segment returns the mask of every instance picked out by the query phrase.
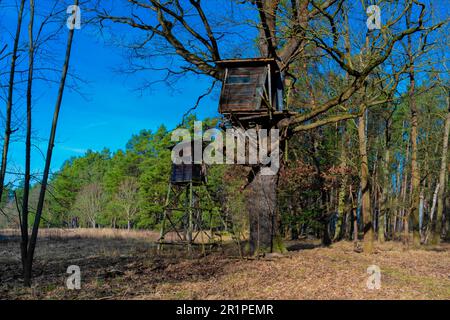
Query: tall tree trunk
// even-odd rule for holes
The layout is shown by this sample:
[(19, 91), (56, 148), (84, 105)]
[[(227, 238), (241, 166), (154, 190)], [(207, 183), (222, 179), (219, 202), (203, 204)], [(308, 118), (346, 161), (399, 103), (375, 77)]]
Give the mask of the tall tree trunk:
[(347, 209), (347, 210), (344, 221), (344, 235), (346, 240), (351, 240), (351, 236), (352, 220), (352, 209), (350, 201), (350, 195), (348, 195), (346, 203)]
[(408, 140), (406, 151), (406, 156), (402, 163), (401, 170), (402, 168), (403, 181), (401, 187), (401, 194), (402, 206), (399, 213), (399, 226), (398, 230), (399, 234), (399, 237), (401, 237), (401, 231), (404, 231), (403, 241), (407, 243), (409, 233), (408, 226), (408, 221), (405, 207), (407, 202), (408, 175), (408, 171), (406, 169), (406, 163), (408, 163), (410, 151), (410, 140)]
[(363, 246), (364, 252), (369, 253), (369, 254), (373, 252), (373, 247), (374, 235), (372, 219), (371, 204), (370, 192), (369, 171), (367, 149), (366, 123), (367, 117), (367, 110), (364, 110), (363, 115), (359, 118), (358, 127), (359, 147), (360, 159), (361, 163), (360, 178), (362, 197), (362, 204), (361, 208), (362, 210), (363, 222), (364, 244)]
[(429, 222), (427, 226), (427, 229), (425, 233), (425, 238), (424, 243), (428, 243), (428, 239), (430, 235), (430, 233), (432, 233), (434, 217), (434, 213), (435, 213), (438, 196), (438, 193), (440, 188), (440, 184), (438, 182), (435, 189), (435, 190), (433, 194), (432, 206), (430, 210), (429, 217)]
[(449, 206), (450, 201), (449, 197), (445, 197), (444, 206), (444, 211), (445, 223), (443, 223), (443, 231), (447, 232), (446, 233), (446, 239), (449, 240), (450, 240), (450, 210), (449, 212), (450, 204)]
[[(412, 50), (412, 40), (411, 35), (408, 35), (408, 54), (410, 66), (409, 73), (410, 86), (408, 96), (409, 94), (409, 104), (411, 115), (411, 131), (410, 135), (411, 145), (411, 193), (409, 217), (411, 218), (413, 230), (413, 241), (414, 245), (420, 245), (419, 209), (420, 195), (420, 176), (417, 159), (418, 153), (418, 148), (417, 144), (418, 136), (418, 114), (415, 97), (414, 98), (415, 90), (415, 77), (414, 56)], [(411, 12), (411, 8), (406, 16), (407, 27), (410, 28)]]
[(449, 136), (450, 130), (450, 91), (449, 91), (446, 98), (447, 104), (447, 114), (445, 120), (443, 140), (443, 146), (441, 160), (441, 166), (439, 174), (439, 183), (440, 187), (438, 192), (437, 203), (437, 208), (436, 219), (433, 221), (431, 221), (432, 225), (432, 230), (433, 234), (432, 243), (435, 244), (439, 244), (441, 238), (442, 230), (442, 222), (444, 207), (444, 198), (446, 182), (447, 172), (447, 165), (448, 143)]
[(22, 203), (21, 234), (21, 253), (22, 267), (24, 274), (26, 267), (27, 249), (29, 237), (28, 237), (29, 199), (30, 182), (31, 152), (31, 141), (32, 119), (32, 86), (34, 66), (34, 41), (33, 36), (34, 14), (34, 0), (30, 0), (30, 19), (28, 27), (29, 49), (29, 64), (28, 68), (27, 91), (26, 98), (27, 120), (26, 134), (25, 153), (25, 169), (23, 193)]
[(381, 209), (378, 214), (378, 242), (384, 243), (385, 239), (385, 234), (386, 230), (385, 229), (387, 213), (389, 209), (389, 195), (388, 191), (389, 185), (389, 175), (388, 171), (389, 153), (389, 149), (386, 149), (385, 158), (384, 171), (385, 169), (385, 176), (383, 179), (383, 190), (381, 196)]
[[(411, 97), (411, 190), (410, 217), (412, 222), (413, 234), (413, 242), (416, 246), (420, 244), (419, 212), (420, 194), (419, 187), (420, 189), (420, 180), (418, 164), (417, 159), (418, 150), (417, 143), (418, 134), (417, 127), (418, 126), (417, 111), (415, 104), (414, 98)], [(413, 84), (410, 86), (413, 87)]]
[(345, 176), (339, 189), (338, 197), (337, 202), (338, 200), (338, 208), (337, 212), (338, 214), (336, 223), (335, 232), (333, 238), (334, 242), (340, 240), (342, 232), (344, 221), (346, 205), (345, 193), (346, 191), (347, 178)]
[(258, 171), (250, 185), (250, 192), (246, 203), (249, 214), (250, 233), (249, 244), (250, 253), (257, 254), (267, 252), (278, 251), (279, 249), (280, 241), (275, 234), (277, 230), (277, 222), (276, 211), (277, 205), (276, 192), (278, 177), (277, 175), (261, 175), (261, 171)]
[[(346, 197), (347, 186), (348, 178), (347, 174), (344, 173), (338, 196), (338, 216), (334, 235), (333, 240), (340, 240), (342, 232), (342, 226), (345, 221), (344, 221), (346, 205), (347, 204)], [(344, 171), (347, 166), (347, 156), (346, 152), (348, 133), (345, 131), (343, 135), (343, 142), (341, 148), (341, 167)]]
[(5, 175), (6, 177), (6, 170), (8, 158), (8, 153), (10, 141), (11, 134), (13, 133), (11, 126), (11, 121), (13, 101), (14, 85), (16, 68), (17, 60), (18, 56), (17, 56), (20, 37), (23, 15), (25, 0), (21, 0), (18, 15), (16, 32), (14, 38), (14, 42), (13, 49), (11, 57), (10, 74), (9, 73), (8, 91), (6, 107), (5, 122), (5, 127), (4, 136), (2, 157), (0, 169), (0, 202), (3, 194)]
[(353, 226), (349, 228), (349, 233), (350, 237), (349, 238), (352, 236), (350, 232), (353, 230), (353, 240), (356, 244), (358, 241), (358, 230), (357, 211), (357, 204), (355, 203), (352, 189), (352, 185), (350, 184), (349, 190), (351, 207), (351, 221)]
[[(68, 38), (64, 62), (58, 93), (57, 99), (54, 112), (50, 135), (43, 174), (40, 191), (33, 227), (27, 253), (26, 265), (24, 272), (24, 286), (31, 286), (32, 267), (39, 227), (43, 209), (51, 162), (59, 114), (63, 96), (67, 74), (69, 66), (70, 57), (74, 32), (74, 28), (71, 28), (68, 33)], [(78, 6), (79, 0), (75, 0), (74, 6)]]
[(383, 187), (381, 197), (381, 208), (379, 212), (378, 223), (378, 241), (382, 243), (385, 241), (385, 230), (387, 211), (388, 213), (389, 189), (390, 182), (389, 175), (390, 149), (389, 147), (390, 139), (389, 126), (390, 128), (390, 121), (389, 118), (386, 122), (385, 143), (385, 153), (383, 167)]

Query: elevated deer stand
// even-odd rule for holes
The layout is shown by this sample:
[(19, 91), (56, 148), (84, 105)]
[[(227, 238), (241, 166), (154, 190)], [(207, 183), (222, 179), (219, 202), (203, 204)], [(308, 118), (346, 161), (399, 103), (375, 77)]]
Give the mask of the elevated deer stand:
[[(218, 110), (232, 127), (245, 129), (256, 128), (256, 130), (274, 128), (278, 122), (295, 114), (284, 109), (284, 98), (283, 77), (275, 59), (261, 58), (253, 59), (223, 60), (215, 63), (223, 70), (223, 83)], [(271, 251), (275, 250), (274, 236), (276, 228), (276, 191), (278, 176), (263, 176), (260, 171), (255, 172), (250, 186), (251, 194), (247, 199), (247, 208), (249, 213), (250, 231), (250, 251), (256, 253), (263, 251)]]
[(256, 126), (270, 128), (280, 120), (294, 114), (284, 108), (283, 95), (284, 91), (282, 74), (275, 60), (266, 58), (256, 58), (254, 59), (222, 60), (215, 63), (223, 70), (224, 76), (219, 105), (219, 111), (233, 126), (247, 129)]
[[(201, 190), (210, 201), (211, 199), (206, 186), (206, 165), (203, 163), (197, 164), (192, 161), (191, 163), (172, 164), (172, 168), (163, 215), (158, 243), (158, 251), (162, 251), (164, 245), (179, 245), (186, 246), (190, 253), (194, 245), (198, 245), (202, 246), (202, 251), (205, 252), (205, 240), (207, 240), (207, 244), (211, 246), (218, 244), (213, 234), (212, 219), (212, 210), (201, 205), (203, 201), (200, 194)], [(204, 221), (204, 212), (209, 213), (208, 221)], [(209, 233), (204, 231), (205, 227), (209, 224)], [(171, 239), (165, 240), (169, 233), (171, 233)], [(196, 243), (197, 237), (200, 237), (200, 241)], [(191, 143), (191, 150), (193, 150), (193, 143)]]

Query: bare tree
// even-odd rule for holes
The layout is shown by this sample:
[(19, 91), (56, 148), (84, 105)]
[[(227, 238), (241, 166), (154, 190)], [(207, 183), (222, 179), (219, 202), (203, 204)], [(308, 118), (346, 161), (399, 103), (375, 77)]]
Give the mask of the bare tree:
[[(34, 254), (36, 246), (38, 233), (42, 215), (51, 162), (56, 133), (57, 124), (66, 82), (74, 33), (73, 27), (68, 31), (68, 36), (66, 49), (58, 91), (48, 145), (45, 161), (43, 176), (40, 185), (40, 191), (31, 235), (28, 239), (28, 194), (23, 200), (26, 210), (22, 217), (21, 225), (22, 237), (21, 247), (22, 251), (24, 282), (24, 286), (31, 286), (32, 269)], [(25, 187), (29, 189), (29, 172), (31, 128), (31, 94), (33, 77), (34, 61), (34, 52), (35, 46), (33, 43), (33, 32), (34, 2), (30, 2), (30, 13), (29, 38), (30, 43), (29, 56), (28, 84), (27, 89), (27, 127), (26, 150), (26, 171), (28, 174), (28, 186)], [(78, 6), (79, 1), (75, 0), (73, 5)]]
[(127, 229), (130, 230), (134, 218), (138, 211), (138, 186), (137, 179), (133, 177), (126, 177), (120, 184), (117, 192), (115, 198), (116, 202), (121, 210), (123, 210), (123, 212), (127, 221)]
[(3, 149), (0, 170), (0, 199), (2, 199), (3, 190), (8, 158), (8, 153), (11, 136), (13, 132), (11, 125), (11, 120), (13, 104), (13, 99), (15, 79), (19, 45), (21, 31), (25, 0), (21, 0), (18, 11), (18, 14), (16, 30), (13, 40), (14, 41), (13, 48), (11, 55), (11, 62), (9, 74), (9, 78), (7, 98), (5, 120), (5, 127), (3, 145)]
[(448, 142), (450, 130), (450, 88), (444, 87), (446, 94), (447, 112), (445, 117), (443, 137), (443, 143), (441, 161), (441, 165), (439, 173), (439, 181), (437, 189), (438, 190), (437, 199), (437, 208), (436, 219), (431, 221), (432, 227), (433, 236), (432, 241), (433, 244), (439, 244), (441, 239), (442, 231), (442, 222), (444, 207), (444, 199), (445, 189), (447, 178), (447, 164)]
[[(417, 159), (418, 119), (416, 102), (414, 97), (415, 91), (415, 78), (414, 59), (412, 45), (412, 39), (411, 35), (408, 35), (407, 48), (407, 52), (410, 64), (409, 75), (410, 83), (408, 95), (409, 97), (409, 104), (411, 115), (411, 132), (410, 136), (411, 140), (411, 196), (410, 217), (412, 217), (413, 227), (413, 236), (415, 245), (420, 244), (419, 215), (419, 205), (420, 197), (419, 199), (420, 176)], [(412, 12), (410, 7), (406, 16), (407, 27), (409, 28), (411, 24), (411, 16)], [(409, 233), (408, 227), (405, 230), (405, 236)], [(407, 235), (406, 239), (408, 239)]]
[(100, 183), (94, 182), (83, 187), (77, 195), (76, 202), (75, 200), (74, 208), (78, 211), (80, 216), (84, 218), (86, 222), (90, 224), (92, 228), (96, 228), (98, 222), (98, 218), (103, 210), (105, 206), (105, 195)]
[(29, 45), (28, 56), (29, 61), (28, 70), (26, 104), (27, 121), (26, 130), (25, 153), (25, 168), (24, 183), (21, 213), (21, 254), (23, 271), (26, 267), (27, 253), (28, 249), (27, 247), (29, 238), (28, 235), (29, 197), (30, 188), (31, 168), (31, 141), (32, 119), (32, 87), (34, 63), (34, 40), (33, 33), (35, 10), (34, 0), (30, 0), (29, 6), (30, 8), (30, 12), (28, 30)]

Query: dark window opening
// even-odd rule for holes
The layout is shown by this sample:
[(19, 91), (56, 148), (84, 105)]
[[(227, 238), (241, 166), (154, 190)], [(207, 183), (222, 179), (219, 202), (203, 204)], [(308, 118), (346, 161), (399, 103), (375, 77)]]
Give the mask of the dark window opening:
[(252, 82), (250, 76), (229, 76), (226, 83), (229, 84), (247, 84)]

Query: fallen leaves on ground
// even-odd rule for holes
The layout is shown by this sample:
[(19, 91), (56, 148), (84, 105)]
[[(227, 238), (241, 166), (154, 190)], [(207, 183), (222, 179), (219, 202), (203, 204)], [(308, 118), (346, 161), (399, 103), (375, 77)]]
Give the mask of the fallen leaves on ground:
[[(291, 251), (282, 257), (277, 255), (266, 259), (238, 259), (233, 251), (233, 244), (227, 244), (205, 256), (197, 253), (190, 257), (185, 250), (167, 247), (162, 255), (157, 254), (153, 239), (142, 237), (93, 237), (84, 237), (48, 238), (40, 239), (37, 247), (32, 288), (23, 288), (20, 269), (20, 256), (18, 239), (0, 242), (0, 299), (7, 299), (450, 299), (450, 244), (444, 244), (439, 247), (406, 250), (400, 243), (388, 242), (378, 246), (375, 254), (369, 255), (354, 252), (352, 242), (338, 242), (327, 248), (321, 247), (313, 241), (290, 243)], [(71, 264), (80, 266), (82, 277), (82, 290), (70, 290), (66, 289), (67, 269)], [(368, 289), (366, 283), (369, 276), (367, 269), (372, 264), (381, 268), (381, 287), (378, 291)]]

